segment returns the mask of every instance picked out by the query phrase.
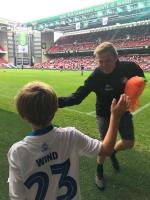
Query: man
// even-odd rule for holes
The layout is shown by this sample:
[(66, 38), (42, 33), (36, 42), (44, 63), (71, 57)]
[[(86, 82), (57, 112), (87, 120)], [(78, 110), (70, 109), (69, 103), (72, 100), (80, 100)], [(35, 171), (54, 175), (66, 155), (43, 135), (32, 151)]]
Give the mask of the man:
[(83, 76), (84, 70), (84, 66), (82, 64), (81, 66), (81, 76)]
[[(100, 133), (100, 138), (103, 140), (106, 134), (108, 128), (110, 117), (110, 108), (113, 97), (118, 100), (121, 94), (124, 93), (125, 85), (126, 81), (132, 77), (137, 76), (144, 77), (144, 74), (142, 70), (136, 63), (127, 61), (119, 61), (117, 52), (113, 44), (108, 42), (101, 43), (95, 50), (94, 54), (98, 64), (98, 66), (90, 76), (85, 80), (84, 85), (79, 87), (71, 96), (65, 97), (59, 97), (59, 107), (71, 106), (74, 105), (79, 104), (88, 96), (90, 92), (95, 92), (96, 96), (96, 112), (98, 125)], [(115, 143), (114, 151), (111, 156), (112, 165), (115, 170), (119, 171), (120, 167), (116, 157), (116, 152), (123, 150), (132, 148), (134, 145), (134, 131), (132, 119), (132, 116), (130, 112), (126, 112), (122, 117), (120, 122), (119, 129), (121, 139)], [(103, 164), (106, 156), (97, 156), (97, 171), (95, 180), (97, 187), (101, 190), (105, 188), (105, 184), (103, 172)]]

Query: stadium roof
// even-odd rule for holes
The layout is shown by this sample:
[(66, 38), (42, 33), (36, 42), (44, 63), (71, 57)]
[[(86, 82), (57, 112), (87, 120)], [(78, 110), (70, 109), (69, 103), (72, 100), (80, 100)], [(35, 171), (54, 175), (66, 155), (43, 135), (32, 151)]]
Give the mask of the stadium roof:
[(142, 0), (144, 1), (136, 0), (118, 0), (112, 2), (100, 4), (96, 6), (89, 7), (84, 9), (77, 10), (52, 17), (44, 18), (37, 20), (31, 21), (25, 24), (25, 25), (30, 26), (35, 30), (42, 30), (49, 29), (55, 31), (68, 32), (81, 30), (101, 27), (114, 25), (118, 23), (122, 23), (121, 24), (129, 22), (134, 22), (142, 20), (146, 20), (150, 19), (150, 0)]

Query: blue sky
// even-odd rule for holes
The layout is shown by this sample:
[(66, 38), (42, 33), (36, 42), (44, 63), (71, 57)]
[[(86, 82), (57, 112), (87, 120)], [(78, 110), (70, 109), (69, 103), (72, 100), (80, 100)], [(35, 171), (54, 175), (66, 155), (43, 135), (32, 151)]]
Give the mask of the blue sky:
[(25, 1), (19, 0), (2, 0), (0, 6), (1, 4), (0, 18), (3, 18), (12, 20), (20, 22), (26, 22), (32, 20), (44, 18), (46, 17), (53, 16), (72, 11), (85, 8), (88, 7), (112, 1), (113, 0), (23, 0)]

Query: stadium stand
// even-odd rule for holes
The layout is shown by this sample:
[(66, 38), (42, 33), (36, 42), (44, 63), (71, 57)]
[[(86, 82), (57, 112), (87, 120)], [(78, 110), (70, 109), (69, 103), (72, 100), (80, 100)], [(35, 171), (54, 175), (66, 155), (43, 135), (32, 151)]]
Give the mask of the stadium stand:
[[(5, 31), (0, 31), (1, 38), (0, 43), (1, 44), (0, 49), (0, 66), (6, 63), (12, 63), (8, 66), (21, 66), (39, 69), (43, 68), (46, 69), (60, 69), (63, 65), (63, 69), (68, 70), (79, 70), (81, 65), (84, 65), (86, 70), (92, 70), (96, 65), (93, 55), (93, 52), (96, 46), (100, 43), (106, 41), (112, 42), (117, 48), (119, 53), (120, 59), (125, 59), (133, 60), (139, 64), (145, 71), (150, 69), (149, 57), (150, 43), (150, 26), (149, 13), (150, 5), (145, 1), (138, 1), (134, 0), (130, 1), (123, 0), (121, 1), (116, 1), (72, 12), (67, 13), (57, 16), (37, 20), (23, 24), (17, 25), (18, 23), (11, 25), (8, 22), (2, 25), (7, 27)], [(54, 35), (55, 31), (62, 32), (62, 36), (58, 40), (54, 42)], [(20, 46), (20, 38), (24, 38), (26, 42), (25, 46)], [(4, 53), (5, 49), (8, 53), (8, 62)], [(3, 45), (7, 43), (9, 45), (5, 48)], [(14, 27), (16, 27), (16, 32), (14, 31)]]
[(4, 68), (7, 67), (8, 62), (2, 57), (0, 57), (0, 68)]
[(5, 68), (8, 63), (5, 58), (5, 56), (6, 52), (4, 48), (0, 45), (0, 68)]
[[(53, 69), (60, 70), (60, 67), (63, 66), (64, 68), (64, 70), (80, 70), (80, 66), (83, 65), (85, 66), (85, 70), (92, 70), (96, 67), (96, 63), (93, 56), (78, 56), (76, 57), (71, 57), (67, 58), (63, 57), (52, 58), (47, 61), (48, 62), (39, 63), (35, 64), (34, 67), (36, 69), (41, 69), (41, 65), (46, 69)], [(120, 56), (119, 59), (122, 60), (126, 60), (133, 61), (139, 64), (142, 69), (146, 71), (150, 70), (150, 56), (146, 55), (129, 55), (125, 56)]]
[[(76, 34), (67, 36), (63, 36), (58, 39), (54, 44), (54, 45), (47, 50), (47, 54), (49, 58), (47, 62), (42, 63), (45, 69), (59, 69), (61, 65), (67, 70), (79, 70), (81, 65), (84, 65), (87, 70), (93, 69), (96, 65), (94, 58), (92, 55), (95, 48), (100, 42), (109, 41), (113, 43), (117, 48), (125, 52), (126, 49), (127, 53), (123, 53), (125, 56), (120, 55), (120, 59), (132, 60), (136, 62), (145, 70), (150, 70), (150, 64), (149, 60), (150, 56), (148, 54), (150, 43), (150, 29), (149, 25), (140, 25), (142, 26), (128, 27), (124, 28), (105, 31), (94, 32), (82, 34)], [(39, 69), (41, 65), (40, 63), (34, 66)], [(132, 49), (135, 51), (131, 54), (128, 52)], [(139, 55), (137, 52), (139, 49), (141, 52)], [(82, 55), (81, 53), (86, 53)]]
[(150, 45), (150, 28), (147, 24), (147, 26), (133, 27), (122, 29), (118, 29), (107, 31), (98, 32), (85, 34), (75, 35), (62, 37), (51, 47), (48, 50), (49, 53), (54, 53), (76, 51), (83, 51), (94, 50), (97, 45), (100, 42), (109, 41), (113, 43), (114, 43), (117, 48), (121, 48), (136, 47), (141, 46)]

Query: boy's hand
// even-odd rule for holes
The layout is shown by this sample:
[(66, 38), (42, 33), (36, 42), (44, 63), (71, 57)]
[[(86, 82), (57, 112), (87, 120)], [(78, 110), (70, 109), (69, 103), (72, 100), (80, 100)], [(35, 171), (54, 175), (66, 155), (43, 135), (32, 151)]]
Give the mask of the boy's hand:
[(128, 96), (124, 94), (123, 93), (120, 97), (120, 98), (117, 103), (116, 99), (113, 99), (111, 106), (111, 113), (115, 115), (116, 116), (120, 117), (127, 111), (128, 111), (130, 104), (130, 100)]

